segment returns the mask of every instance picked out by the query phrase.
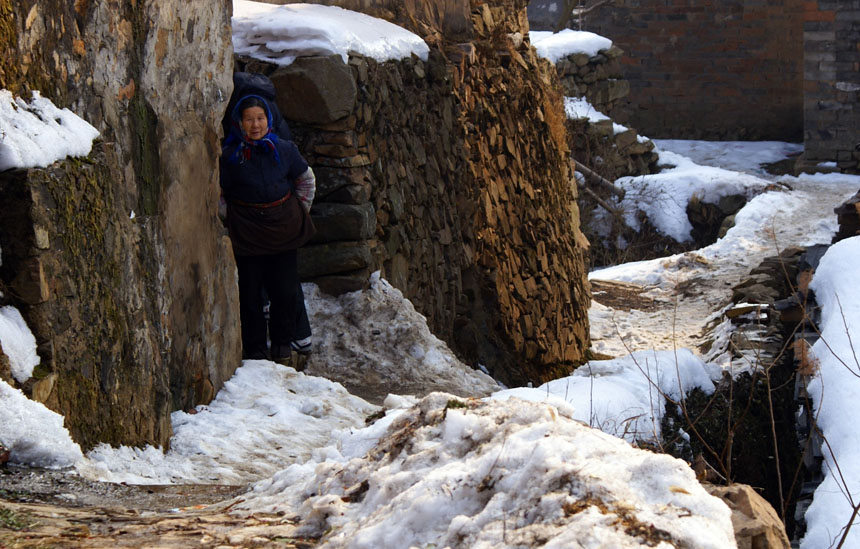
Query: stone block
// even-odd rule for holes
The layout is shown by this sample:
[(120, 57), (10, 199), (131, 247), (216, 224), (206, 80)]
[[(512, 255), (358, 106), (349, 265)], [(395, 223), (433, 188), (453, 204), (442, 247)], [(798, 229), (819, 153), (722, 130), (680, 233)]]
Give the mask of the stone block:
[(357, 96), (357, 88), (352, 71), (339, 55), (324, 57), (302, 57), (289, 66), (278, 68), (270, 77), (277, 90), (276, 100), (281, 112), (287, 119), (309, 124), (330, 124), (350, 116), (355, 108)]
[(361, 269), (372, 268), (373, 258), (369, 242), (344, 242), (305, 246), (299, 249), (299, 273), (302, 280), (311, 280), (323, 276), (347, 273)]
[(313, 207), (311, 213), (317, 232), (311, 242), (318, 243), (341, 241), (356, 241), (369, 238), (374, 234), (376, 223), (376, 217), (373, 205), (369, 203), (359, 204), (316, 203)]

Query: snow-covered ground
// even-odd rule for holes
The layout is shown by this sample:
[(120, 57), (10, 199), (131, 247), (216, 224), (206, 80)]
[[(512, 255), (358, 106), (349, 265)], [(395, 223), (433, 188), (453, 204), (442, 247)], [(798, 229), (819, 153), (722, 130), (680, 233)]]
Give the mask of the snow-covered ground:
[[(675, 398), (692, 387), (708, 388), (725, 364), (704, 361), (695, 351), (704, 325), (727, 303), (729, 288), (762, 259), (789, 245), (828, 242), (836, 227), (832, 209), (860, 187), (860, 178), (833, 174), (779, 178), (792, 189), (757, 194), (737, 216), (735, 227), (716, 244), (695, 252), (602, 270), (591, 278), (625, 282), (662, 306), (650, 311), (616, 311), (595, 304), (590, 313), (594, 350), (617, 358), (589, 363), (570, 376), (535, 389), (500, 390), (482, 401), (435, 393), (421, 400), (409, 395), (389, 395), (381, 409), (350, 394), (324, 377), (354, 377), (356, 384), (403, 387), (434, 383), (481, 396), (494, 390), (492, 381), (462, 364), (427, 329), (423, 318), (386, 281), (375, 278), (370, 289), (334, 299), (307, 287), (318, 351), (306, 375), (266, 361), (246, 361), (210, 405), (174, 414), (172, 450), (99, 447), (84, 456), (62, 425), (63, 419), (0, 380), (0, 443), (10, 448), (14, 462), (53, 467), (71, 467), (91, 478), (130, 482), (256, 482), (235, 512), (279, 511), (297, 519), (297, 533), (324, 535), (327, 547), (455, 546), (496, 547), (528, 545), (630, 547), (642, 546), (735, 547), (727, 507), (705, 493), (683, 461), (633, 448), (623, 440), (656, 437), (665, 396)], [(826, 479), (808, 513), (809, 531), (804, 548), (828, 547), (838, 537), (860, 495), (854, 456), (860, 444), (851, 413), (860, 382), (851, 334), (860, 323), (860, 310), (851, 296), (860, 260), (860, 239), (852, 237), (826, 254), (813, 285), (824, 311), (823, 342), (813, 349), (822, 366), (813, 388), (823, 431), (831, 444)], [(718, 198), (712, 191), (762, 190), (769, 182), (759, 166), (763, 158), (778, 160), (796, 149), (786, 144), (737, 144), (672, 141), (660, 143), (662, 159), (677, 168), (642, 180), (654, 191)], [(681, 210), (664, 199), (645, 205), (670, 235), (685, 236)], [(265, 36), (266, 48), (287, 60), (291, 50), (274, 36)], [(18, 328), (5, 330), (25, 345), (19, 356), (30, 356), (32, 342)], [(237, 44), (254, 34), (277, 31), (275, 24), (265, 28), (249, 26)], [(263, 18), (298, 31), (289, 18), (277, 18), (266, 11)], [(860, 545), (860, 530), (852, 530), (848, 545)], [(245, 1), (235, 0), (236, 16), (242, 18)], [(321, 34), (331, 40), (334, 33), (322, 24)], [(57, 146), (58, 159), (71, 153)], [(327, 52), (345, 53), (326, 44)], [(367, 423), (371, 413), (382, 417)]]

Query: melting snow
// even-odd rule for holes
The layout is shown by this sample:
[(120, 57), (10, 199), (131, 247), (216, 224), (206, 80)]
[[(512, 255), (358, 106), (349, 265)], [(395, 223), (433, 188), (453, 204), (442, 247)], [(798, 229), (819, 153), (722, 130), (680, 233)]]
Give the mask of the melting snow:
[(420, 37), (394, 24), (368, 15), (334, 6), (306, 4), (273, 5), (243, 0), (233, 0), (233, 42), (235, 54), (248, 56), (281, 65), (290, 65), (297, 57), (339, 55), (347, 62), (349, 53), (354, 52), (381, 62), (407, 58), (413, 54), (426, 61), (429, 54), (429, 47)]
[(10, 91), (3, 89), (0, 92), (0, 171), (16, 168), (46, 167), (56, 161), (67, 157), (88, 156), (91, 150), (93, 141), (100, 134), (96, 129), (67, 109), (59, 109), (48, 99), (42, 97), (38, 91), (33, 91), (30, 103), (19, 97), (14, 97)]

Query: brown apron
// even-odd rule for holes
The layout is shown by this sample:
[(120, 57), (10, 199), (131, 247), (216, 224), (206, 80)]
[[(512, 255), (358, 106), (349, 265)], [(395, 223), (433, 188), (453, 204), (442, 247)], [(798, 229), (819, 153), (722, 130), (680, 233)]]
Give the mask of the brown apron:
[(316, 232), (310, 216), (302, 205), (295, 193), (290, 193), (284, 198), (272, 203), (264, 204), (251, 204), (228, 199), (227, 210), (227, 225), (233, 246), (234, 254), (238, 256), (255, 256), (276, 254), (298, 248), (307, 242)]

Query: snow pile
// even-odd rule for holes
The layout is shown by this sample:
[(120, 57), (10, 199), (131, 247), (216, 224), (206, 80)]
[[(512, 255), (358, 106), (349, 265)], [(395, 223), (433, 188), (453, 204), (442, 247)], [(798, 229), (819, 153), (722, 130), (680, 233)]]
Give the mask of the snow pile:
[[(565, 115), (570, 119), (585, 119), (592, 123), (596, 123), (611, 120), (608, 116), (597, 110), (584, 98), (564, 97)], [(613, 133), (617, 134), (628, 130), (628, 128), (620, 124), (613, 122)], [(640, 140), (645, 139), (640, 136)]]
[(33, 369), (41, 362), (36, 350), (36, 340), (20, 313), (15, 307), (11, 306), (0, 307), (0, 349), (9, 359), (12, 376), (20, 383), (26, 382), (32, 375)]
[(200, 483), (241, 484), (267, 477), (295, 462), (308, 459), (313, 449), (327, 445), (333, 433), (341, 429), (364, 424), (365, 418), (378, 409), (350, 394), (340, 385), (321, 378), (307, 376), (269, 361), (246, 361), (226, 384), (209, 406), (198, 406), (195, 415), (179, 411), (172, 413), (173, 436), (169, 453), (165, 454), (158, 448), (112, 448), (106, 445), (97, 446), (77, 468), (83, 476), (96, 480), (145, 484)]
[(518, 388), (494, 393), (493, 400), (514, 397), (557, 405), (558, 400), (572, 405), (572, 417), (604, 432), (632, 442), (643, 441), (656, 442), (660, 440), (660, 424), (664, 413), (667, 397), (676, 402), (694, 388), (701, 388), (707, 395), (714, 391), (714, 380), (718, 379), (721, 371), (715, 365), (707, 364), (686, 348), (676, 351), (642, 351), (614, 360), (592, 361), (574, 371), (571, 376), (551, 381), (537, 388)]
[(281, 65), (290, 65), (297, 57), (339, 55), (347, 62), (349, 53), (354, 52), (381, 62), (406, 58), (414, 54), (423, 60), (427, 60), (430, 48), (420, 37), (396, 25), (375, 17), (333, 6), (305, 4), (274, 5), (242, 0), (234, 0), (232, 24), (234, 53)]
[(82, 458), (81, 448), (72, 441), (70, 434), (63, 424), (64, 420), (63, 416), (49, 410), (41, 404), (30, 400), (19, 390), (0, 380), (0, 444), (10, 450), (10, 462), (35, 467), (60, 468), (72, 466)]
[(622, 441), (586, 427), (552, 406), (514, 399), (504, 402), (461, 401), (443, 393), (434, 393), (398, 415), (383, 434), (375, 426), (370, 428), (380, 439), (365, 455), (343, 454), (330, 449), (327, 461), (288, 468), (270, 480), (257, 485), (236, 508), (241, 512), (294, 512), (299, 523), (297, 535), (322, 536), (322, 547), (561, 547), (584, 546), (604, 547), (679, 546), (703, 548), (736, 547), (728, 509), (721, 501), (707, 494), (684, 461), (634, 448)]
[(549, 31), (529, 31), (529, 37), (530, 41), (540, 56), (548, 59), (553, 63), (557, 63), (560, 59), (576, 53), (582, 53), (591, 57), (597, 55), (598, 51), (609, 49), (612, 45), (612, 40), (587, 31), (576, 31), (569, 28), (557, 33)]
[(308, 368), (309, 372), (341, 381), (350, 388), (360, 388), (366, 392), (376, 392), (380, 402), (388, 393), (423, 394), (436, 390), (482, 397), (500, 388), (491, 377), (462, 363), (445, 344), (430, 332), (426, 320), (403, 295), (375, 272), (371, 277), (368, 290), (348, 293), (336, 298), (322, 294), (315, 285), (305, 285), (307, 306), (312, 325), (316, 327), (314, 337), (315, 350)]
[(716, 204), (723, 196), (742, 195), (749, 198), (764, 191), (770, 182), (758, 177), (714, 167), (700, 166), (684, 156), (668, 151), (658, 150), (660, 164), (673, 166), (655, 174), (620, 178), (614, 183), (627, 193), (621, 203), (626, 223), (635, 230), (640, 230), (639, 212), (643, 212), (659, 232), (679, 242), (690, 241), (692, 228), (686, 214), (687, 206), (694, 197), (702, 202)]
[(696, 163), (708, 166), (716, 166), (729, 170), (748, 173), (765, 177), (770, 177), (763, 165), (785, 160), (803, 152), (803, 144), (769, 141), (752, 142), (748, 141), (710, 141), (688, 140), (655, 139), (654, 143), (662, 150), (669, 150), (695, 160)]
[(96, 129), (67, 109), (59, 109), (48, 99), (42, 97), (38, 91), (33, 91), (30, 103), (4, 89), (0, 89), (0, 171), (16, 168), (46, 167), (58, 160), (68, 157), (86, 156), (90, 153), (93, 140), (100, 134)]
[[(808, 529), (800, 547), (810, 549), (834, 546), (838, 543), (860, 497), (860, 436), (857, 431), (855, 413), (860, 386), (860, 356), (858, 352), (857, 334), (860, 329), (860, 302), (857, 298), (857, 274), (860, 270), (860, 236), (837, 242), (826, 252), (815, 273), (811, 287), (822, 310), (821, 339), (813, 345), (812, 351), (821, 366), (819, 372), (808, 387), (815, 409), (813, 414), (828, 443), (823, 447), (824, 461), (822, 468), (825, 478), (815, 491), (813, 501), (806, 513)], [(856, 519), (844, 543), (845, 547), (860, 547), (860, 520)]]

